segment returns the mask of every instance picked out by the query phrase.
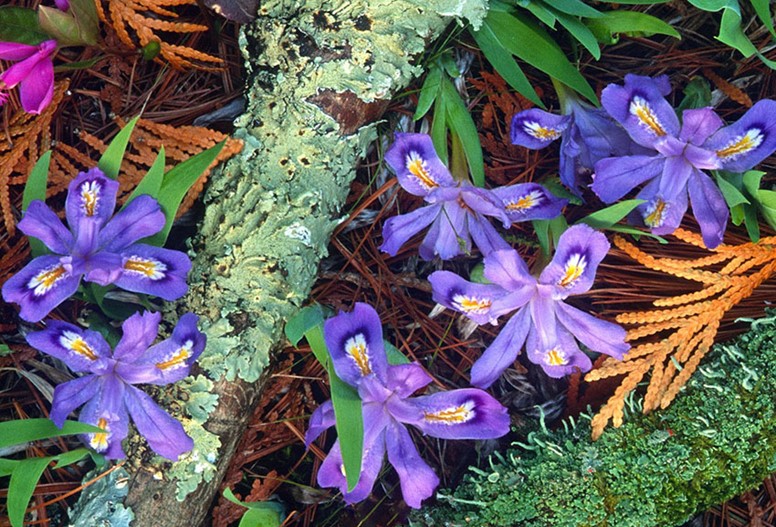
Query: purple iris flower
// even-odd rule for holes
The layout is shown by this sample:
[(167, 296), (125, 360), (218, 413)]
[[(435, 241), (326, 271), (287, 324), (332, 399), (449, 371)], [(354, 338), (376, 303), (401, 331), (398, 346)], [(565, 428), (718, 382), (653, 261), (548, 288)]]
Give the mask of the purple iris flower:
[(133, 385), (140, 383), (162, 385), (175, 382), (187, 376), (191, 366), (204, 349), (207, 339), (197, 328), (198, 317), (191, 313), (183, 315), (174, 329), (171, 337), (155, 345), (151, 345), (156, 338), (161, 317), (159, 313), (144, 312), (133, 315), (122, 324), (123, 336), (112, 353), (109, 345), (99, 333), (58, 321), (49, 321), (45, 330), (28, 334), (26, 338), (29, 344), (40, 351), (64, 362), (71, 370), (88, 374), (57, 386), (54, 392), (50, 419), (61, 428), (67, 416), (77, 408), (85, 404), (78, 420), (101, 428), (104, 432), (83, 435), (84, 442), (110, 459), (125, 457), (121, 443), (127, 435), (130, 415), (140, 434), (144, 436), (153, 450), (163, 457), (173, 460), (193, 447), (193, 441), (186, 434), (182, 425), (163, 410), (146, 394)]
[(53, 211), (40, 200), (32, 201), (18, 226), (25, 234), (39, 239), (54, 253), (37, 257), (4, 284), (2, 290), (3, 300), (21, 304), (21, 318), (31, 322), (40, 321), (53, 309), (76, 292), (81, 279), (104, 286), (112, 284), (126, 290), (154, 295), (172, 301), (187, 291), (186, 276), (192, 265), (189, 258), (182, 252), (152, 246), (136, 242), (161, 230), (165, 223), (165, 217), (157, 201), (149, 195), (141, 195), (133, 200), (120, 212), (113, 217), (119, 183), (108, 178), (96, 167), (86, 172), (82, 172), (71, 182), (66, 200), (66, 215), (70, 231), (65, 227)]
[(690, 201), (694, 215), (700, 226), (704, 242), (708, 248), (715, 248), (721, 243), (726, 228), (729, 212), (722, 193), (703, 169), (722, 169), (734, 172), (745, 172), (770, 155), (776, 148), (776, 101), (760, 100), (734, 124), (724, 127), (722, 120), (710, 107), (683, 111), (681, 125), (674, 110), (664, 97), (671, 91), (666, 75), (655, 79), (628, 74), (624, 86), (610, 85), (602, 91), (602, 105), (620, 123), (636, 143), (652, 150), (651, 154), (607, 158), (596, 163), (592, 189), (606, 203), (614, 202), (642, 183), (648, 182), (636, 196), (647, 201), (636, 209), (645, 225), (656, 234), (669, 234), (678, 227)]
[(483, 254), (510, 248), (485, 216), (490, 216), (501, 220), (504, 228), (509, 228), (513, 222), (553, 218), (559, 215), (567, 201), (554, 196), (540, 185), (534, 183), (518, 184), (489, 190), (476, 187), (467, 182), (456, 182), (435, 151), (430, 137), (425, 134), (397, 133), (395, 141), (385, 155), (386, 161), (396, 174), (400, 185), (411, 194), (422, 197), (430, 204), (415, 211), (388, 219), (384, 224), (381, 250), (393, 256), (411, 238), (426, 227), (432, 225), (418, 249), (422, 258), (429, 261), (436, 255), (443, 259), (449, 259), (461, 254), (469, 254), (473, 241)]
[(562, 183), (568, 187), (574, 194), (581, 197), (586, 181), (592, 173), (594, 164), (601, 159), (613, 156), (633, 153), (634, 144), (623, 129), (602, 109), (596, 108), (583, 101), (567, 90), (560, 91), (563, 115), (559, 116), (539, 109), (524, 110), (513, 116), (511, 126), (511, 139), (513, 144), (532, 149), (544, 148), (557, 139), (561, 138), (559, 175)]
[(607, 354), (620, 359), (630, 347), (625, 341), (625, 330), (619, 325), (598, 319), (565, 303), (567, 297), (584, 293), (592, 286), (597, 267), (607, 253), (610, 246), (604, 235), (585, 225), (569, 227), (560, 237), (555, 255), (537, 279), (530, 275), (528, 268), (517, 252), (513, 250), (495, 252), (484, 258), (484, 276), (492, 283), (486, 284), (472, 283), (449, 271), (436, 271), (429, 276), (435, 302), (460, 312), (479, 324), (496, 324), (498, 317), (517, 310), (472, 368), (471, 381), (474, 386), (488, 387), (513, 363), (524, 344), (530, 361), (541, 366), (550, 377), (560, 378), (578, 368), (583, 372), (591, 369), (591, 360), (578, 347), (575, 337), (591, 350)]
[[(490, 395), (478, 389), (460, 389), (411, 398), (412, 394), (433, 381), (418, 363), (389, 366), (383, 344), (381, 323), (375, 310), (367, 304), (357, 302), (352, 313), (341, 313), (325, 322), (324, 337), (337, 375), (345, 382), (357, 389), (362, 401), (364, 432), (362, 470), (359, 481), (352, 491), (348, 492), (338, 439), (322, 464), (318, 473), (318, 483), (323, 487), (339, 487), (347, 503), (359, 502), (369, 495), (382, 466), (384, 453), (397, 471), (404, 499), (410, 507), (419, 508), (422, 501), (432, 495), (439, 482), (438, 477), (420, 456), (405, 425), (413, 425), (429, 436), (445, 439), (485, 439), (503, 436), (509, 431), (510, 421), (506, 409)], [(334, 410), (330, 400), (313, 412), (305, 439), (308, 446), (324, 431), (335, 424)]]
[(25, 112), (32, 114), (40, 114), (50, 103), (53, 96), (54, 78), (53, 57), (57, 49), (57, 40), (47, 40), (35, 46), (12, 42), (0, 42), (0, 59), (17, 62), (0, 74), (0, 107), (6, 102), (9, 96), (8, 91), (19, 85), (21, 103)]

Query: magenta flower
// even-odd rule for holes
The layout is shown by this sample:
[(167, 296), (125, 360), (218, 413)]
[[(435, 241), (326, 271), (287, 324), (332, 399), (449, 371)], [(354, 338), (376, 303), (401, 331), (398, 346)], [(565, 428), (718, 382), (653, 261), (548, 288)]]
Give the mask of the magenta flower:
[[(375, 310), (367, 304), (357, 302), (352, 313), (341, 313), (325, 322), (324, 337), (337, 375), (345, 382), (357, 389), (362, 401), (364, 432), (362, 470), (359, 481), (352, 491), (348, 492), (338, 439), (334, 444), (318, 471), (318, 484), (324, 487), (338, 487), (348, 504), (363, 500), (369, 495), (382, 466), (385, 453), (398, 474), (404, 499), (410, 507), (419, 508), (422, 501), (431, 496), (440, 480), (420, 456), (405, 425), (413, 425), (429, 436), (445, 439), (485, 439), (503, 436), (509, 431), (509, 417), (504, 407), (488, 394), (478, 389), (460, 389), (417, 397), (409, 397), (416, 391), (428, 385), (432, 380), (419, 364), (389, 365), (383, 344), (381, 323)], [(335, 424), (332, 402), (328, 400), (313, 413), (305, 439), (308, 446), (324, 431)]]
[(133, 315), (122, 324), (123, 336), (112, 353), (109, 345), (98, 332), (81, 329), (74, 325), (58, 321), (49, 321), (45, 330), (28, 334), (26, 338), (29, 344), (40, 351), (64, 362), (71, 370), (88, 374), (57, 386), (54, 391), (50, 419), (61, 428), (67, 416), (77, 408), (85, 404), (78, 421), (97, 426), (105, 432), (83, 435), (84, 442), (110, 459), (125, 457), (121, 443), (128, 434), (129, 416), (154, 451), (166, 458), (174, 460), (193, 447), (193, 441), (185, 432), (182, 425), (163, 410), (145, 393), (133, 385), (140, 383), (162, 385), (175, 382), (187, 376), (192, 365), (205, 348), (206, 338), (197, 328), (198, 317), (191, 313), (183, 315), (174, 329), (171, 337), (151, 347), (156, 338), (161, 317), (159, 313), (144, 312)]
[(710, 107), (683, 111), (681, 126), (674, 110), (664, 97), (670, 92), (670, 85), (666, 76), (654, 79), (626, 74), (624, 86), (610, 85), (602, 92), (602, 105), (620, 123), (636, 143), (652, 151), (650, 155), (638, 155), (606, 158), (596, 163), (592, 189), (606, 203), (614, 202), (642, 183), (648, 182), (636, 196), (647, 201), (637, 209), (645, 225), (656, 234), (670, 234), (678, 227), (688, 207), (688, 195), (694, 215), (700, 226), (704, 242), (708, 248), (715, 248), (721, 243), (726, 228), (729, 212), (722, 193), (703, 169), (722, 169), (734, 172), (743, 172), (753, 167), (776, 150), (776, 101), (760, 100), (735, 123), (727, 127)]
[(53, 309), (76, 292), (82, 279), (104, 286), (111, 284), (126, 290), (154, 295), (170, 301), (178, 298), (187, 292), (186, 276), (192, 264), (184, 253), (135, 242), (161, 231), (165, 223), (165, 217), (157, 201), (149, 195), (140, 195), (113, 217), (119, 183), (108, 178), (97, 168), (80, 173), (70, 184), (66, 201), (66, 215), (70, 230), (65, 227), (55, 213), (39, 200), (32, 201), (18, 226), (26, 235), (39, 238), (53, 253), (37, 257), (4, 284), (2, 290), (3, 300), (21, 305), (20, 317), (31, 322), (40, 321)]
[(485, 216), (494, 217), (501, 221), (504, 228), (509, 228), (513, 222), (537, 219), (550, 219), (558, 216), (567, 202), (554, 196), (540, 185), (533, 183), (520, 184), (489, 190), (476, 187), (467, 182), (456, 182), (435, 152), (430, 136), (423, 134), (397, 133), (395, 141), (385, 155), (386, 161), (396, 174), (400, 185), (411, 194), (422, 197), (429, 204), (415, 211), (388, 219), (384, 224), (381, 250), (393, 256), (411, 238), (426, 227), (431, 226), (419, 249), (422, 259), (430, 260), (437, 255), (443, 260), (471, 252), (472, 241), (483, 254), (510, 248)]
[(56, 7), (60, 10), (64, 12), (66, 12), (69, 10), (70, 6), (69, 0), (54, 0)]
[(513, 363), (525, 343), (529, 361), (541, 366), (550, 377), (560, 378), (576, 370), (587, 371), (593, 366), (588, 356), (579, 349), (575, 337), (591, 350), (607, 354), (620, 359), (630, 347), (625, 341), (625, 330), (619, 325), (598, 319), (563, 302), (567, 297), (584, 293), (590, 289), (598, 266), (607, 253), (610, 246), (604, 235), (585, 225), (577, 225), (569, 228), (561, 235), (554, 258), (537, 279), (530, 274), (526, 265), (515, 250), (493, 252), (484, 258), (484, 275), (491, 284), (472, 283), (449, 271), (437, 271), (430, 275), (434, 300), (444, 306), (462, 313), (479, 324), (496, 323), (500, 316), (517, 311), (501, 330), (499, 334), (472, 367), (471, 383), (479, 387), (488, 387)]
[(17, 62), (0, 75), (0, 107), (6, 102), (9, 96), (8, 91), (19, 85), (21, 103), (25, 112), (33, 114), (40, 114), (50, 103), (53, 96), (54, 78), (53, 57), (57, 49), (57, 40), (47, 40), (36, 46), (10, 42), (0, 42), (0, 59)]

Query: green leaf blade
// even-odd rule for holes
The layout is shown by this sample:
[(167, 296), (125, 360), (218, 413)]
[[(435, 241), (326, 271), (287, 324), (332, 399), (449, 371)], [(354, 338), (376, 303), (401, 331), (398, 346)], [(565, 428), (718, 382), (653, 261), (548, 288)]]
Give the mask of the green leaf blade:
[(451, 82), (443, 78), (441, 85), (441, 95), (444, 99), (444, 106), (446, 110), (447, 120), (451, 130), (460, 140), (472, 177), (474, 185), (484, 188), (485, 180), (483, 153), (476, 126), (464, 102)]
[(0, 422), (0, 448), (3, 448), (14, 445), (27, 443), (33, 441), (62, 436), (90, 433), (101, 432), (100, 428), (87, 424), (74, 421), (66, 421), (61, 429), (57, 427), (50, 419), (44, 418), (35, 418)]
[(0, 7), (0, 41), (7, 42), (13, 42), (31, 45), (37, 45), (51, 37), (44, 32), (40, 26), (35, 10), (26, 8), (10, 6)]
[(118, 177), (125, 152), (130, 138), (136, 124), (139, 119), (139, 115), (127, 123), (112, 140), (98, 162), (98, 167), (108, 178), (115, 179)]
[(633, 199), (619, 202), (615, 204), (590, 214), (576, 222), (586, 224), (595, 229), (609, 229), (620, 221), (633, 211), (637, 207), (641, 204), (646, 202), (646, 200), (640, 199)]

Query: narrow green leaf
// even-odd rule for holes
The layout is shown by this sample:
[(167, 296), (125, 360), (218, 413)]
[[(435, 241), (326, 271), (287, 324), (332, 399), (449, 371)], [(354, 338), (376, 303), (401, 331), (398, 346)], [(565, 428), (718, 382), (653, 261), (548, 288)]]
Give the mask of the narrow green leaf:
[(750, 2), (760, 20), (768, 29), (774, 38), (776, 38), (776, 32), (772, 18), (773, 14), (772, 14), (769, 0), (750, 0)]
[[(760, 189), (760, 186), (762, 178), (766, 173), (761, 171), (754, 170), (750, 170), (740, 175), (741, 180), (741, 184), (745, 190), (750, 196), (755, 197)], [(730, 173), (723, 173), (722, 176), (730, 177)]]
[(106, 56), (98, 56), (87, 60), (74, 62), (65, 64), (60, 64), (54, 68), (55, 73), (58, 73), (68, 71), (81, 70), (88, 69), (92, 67)]
[(740, 204), (746, 204), (750, 203), (748, 199), (742, 193), (740, 189), (741, 188), (740, 177), (737, 185), (732, 182), (721, 173), (717, 172), (715, 178), (718, 186), (722, 193), (730, 209)]
[(748, 236), (752, 242), (758, 242), (760, 238), (760, 228), (757, 213), (757, 208), (752, 205), (743, 205), (745, 227), (746, 227)]
[(543, 254), (547, 258), (551, 255), (551, 250), (549, 232), (549, 220), (532, 220), (533, 227)]
[(629, 5), (656, 5), (670, 2), (672, 0), (599, 0), (607, 3)]
[(178, 208), (189, 189), (215, 160), (225, 144), (225, 140), (216, 145), (178, 164), (165, 174), (161, 187), (158, 193), (158, 200), (166, 218), (165, 226), (159, 233), (145, 239), (145, 243), (158, 246), (164, 245), (173, 223)]
[(98, 162), (98, 167), (108, 178), (116, 179), (120, 171), (121, 164), (132, 132), (139, 118), (139, 115), (128, 122), (126, 126), (115, 136)]
[(651, 36), (656, 34), (667, 35), (678, 39), (682, 36), (671, 26), (665, 22), (653, 16), (636, 11), (610, 11), (604, 13), (603, 17), (586, 21), (587, 25), (599, 41), (606, 44), (618, 42), (618, 34), (624, 34), (630, 36)]
[(447, 79), (442, 79), (440, 95), (443, 99), (449, 125), (452, 133), (456, 134), (459, 138), (468, 163), (474, 185), (484, 188), (484, 166), (482, 150), (476, 126), (465, 104), (452, 83)]
[(563, 27), (583, 46), (587, 49), (596, 60), (600, 60), (601, 52), (597, 38), (589, 28), (576, 17), (567, 15), (562, 13), (557, 13), (558, 20)]
[(323, 311), (320, 305), (316, 303), (303, 308), (293, 317), (287, 321), (284, 329), (286, 337), (295, 348), (301, 339), (312, 329), (317, 326), (322, 326), (324, 319)]
[(499, 40), (509, 52), (533, 66), (567, 85), (597, 105), (598, 101), (594, 91), (575, 67), (571, 64), (555, 41), (542, 29), (532, 22), (520, 16), (496, 11), (489, 13), (483, 23), (491, 29)]
[(420, 92), (418, 103), (413, 119), (416, 121), (423, 117), (430, 109), (437, 97), (439, 92), (439, 88), (442, 77), (442, 71), (437, 67), (432, 65), (427, 74)]
[(18, 460), (13, 460), (4, 458), (0, 458), (0, 477), (4, 477), (12, 474), (15, 469), (17, 465), (20, 461)]
[(554, 247), (557, 247), (560, 236), (567, 230), (568, 224), (564, 216), (562, 214), (551, 220), (549, 220), (549, 233), (553, 243)]
[(154, 162), (146, 174), (126, 201), (120, 210), (122, 210), (133, 200), (140, 195), (147, 194), (157, 199), (164, 177), (165, 163), (166, 163), (164, 146), (162, 146)]
[(447, 113), (445, 109), (444, 97), (437, 97), (434, 104), (434, 111), (431, 129), (431, 136), (434, 147), (437, 154), (443, 163), (447, 165), (449, 159), (448, 155), (447, 132), (448, 127), (447, 122)]
[[(38, 160), (31, 171), (26, 182), (23, 194), (22, 210), (26, 211), (30, 203), (35, 200), (40, 200), (45, 202), (48, 175), (52, 151), (48, 150)], [(48, 251), (44, 243), (38, 239), (33, 237), (29, 237), (29, 242), (32, 256), (35, 257), (46, 254)]]
[(490, 27), (484, 24), (478, 32), (469, 30), (485, 57), (508, 84), (519, 93), (541, 108), (546, 108), (521, 68), (498, 40)]
[(15, 42), (30, 45), (36, 45), (51, 38), (41, 28), (39, 24), (37, 14), (35, 10), (26, 8), (9, 6), (4, 6), (0, 8), (0, 41), (7, 42)]
[(662, 244), (668, 244), (668, 240), (660, 236), (654, 234), (648, 231), (641, 230), (637, 228), (625, 225), (612, 225), (606, 229), (613, 232), (616, 232), (633, 235), (635, 237), (644, 236), (652, 238), (656, 240)]
[(304, 334), (312, 351), (316, 358), (328, 371), (330, 363), (330, 361), (327, 349), (323, 335), (323, 326), (321, 324), (312, 327)]
[(771, 228), (776, 229), (776, 192), (768, 190), (759, 190), (757, 197), (757, 201), (759, 209), (767, 223)]
[(239, 527), (279, 527), (283, 522), (284, 509), (282, 505), (274, 501), (252, 502), (242, 502), (236, 498), (230, 488), (227, 487), (223, 493), (224, 497), (229, 501), (248, 509), (244, 514), (239, 524)]
[(569, 191), (560, 181), (559, 177), (555, 176), (545, 178), (538, 182), (554, 195), (554, 196), (568, 200), (569, 204), (579, 206), (584, 204), (584, 201), (578, 196)]
[(580, 0), (551, 0), (547, 3), (553, 8), (558, 11), (569, 15), (588, 18), (597, 18), (603, 16), (601, 12), (591, 7)]
[(595, 212), (579, 220), (577, 223), (583, 223), (597, 229), (608, 229), (623, 219), (639, 205), (647, 201), (640, 199), (633, 199), (619, 202), (615, 204)]
[(83, 423), (72, 421), (65, 421), (64, 425), (62, 429), (57, 428), (55, 424), (46, 418), (36, 418), (32, 419), (23, 419), (0, 422), (0, 449), (13, 445), (26, 443), (32, 441), (46, 439), (54, 437), (87, 433), (102, 432), (100, 428)]
[(386, 340), (383, 341), (386, 352), (388, 363), (391, 365), (396, 365), (409, 364), (411, 361), (397, 348), (392, 344)]
[(23, 527), (25, 511), (33, 494), (34, 490), (41, 475), (52, 459), (51, 457), (44, 457), (42, 458), (29, 458), (20, 460), (11, 475), (8, 488), (7, 501), (8, 516), (10, 520), (12, 527)]
[(57, 461), (57, 462), (54, 468), (61, 468), (70, 465), (79, 461), (84, 458), (89, 456), (89, 450), (85, 448), (79, 448), (54, 456), (53, 459)]
[(527, 5), (521, 5), (521, 7), (525, 8), (539, 20), (551, 29), (555, 29), (555, 24), (557, 19), (554, 13), (546, 7), (542, 2), (528, 1)]
[(335, 416), (335, 425), (340, 443), (344, 470), (349, 491), (353, 490), (358, 482), (360, 476), (363, 453), (363, 443), (364, 429), (361, 399), (355, 389), (343, 381), (335, 374), (334, 367), (330, 365), (329, 372), (332, 402)]

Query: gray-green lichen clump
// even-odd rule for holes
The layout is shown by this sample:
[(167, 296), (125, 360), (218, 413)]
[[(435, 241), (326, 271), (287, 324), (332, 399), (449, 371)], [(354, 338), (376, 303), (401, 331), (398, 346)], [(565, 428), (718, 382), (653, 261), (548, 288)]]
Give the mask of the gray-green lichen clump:
[(644, 416), (640, 412), (640, 401), (631, 399), (629, 417), (620, 429), (608, 429), (596, 443), (590, 440), (589, 416), (574, 427), (567, 424), (553, 432), (543, 429), (530, 435), (527, 447), (515, 449), (493, 459), (485, 471), (477, 469), (452, 493), (441, 491), (439, 505), (417, 513), (413, 525), (438, 526), (603, 527), (668, 527), (682, 524), (692, 515), (754, 487), (776, 469), (776, 376), (776, 317), (754, 322), (752, 329), (732, 344), (717, 345), (670, 408)]

